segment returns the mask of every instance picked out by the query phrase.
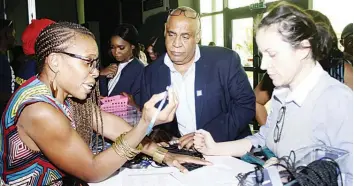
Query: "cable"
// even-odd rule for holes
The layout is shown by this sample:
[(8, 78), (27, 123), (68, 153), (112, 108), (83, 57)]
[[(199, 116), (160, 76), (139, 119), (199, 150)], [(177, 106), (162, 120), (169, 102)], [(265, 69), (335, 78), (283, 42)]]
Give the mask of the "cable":
[[(329, 158), (323, 158), (312, 162), (306, 166), (295, 167), (296, 157), (294, 151), (291, 151), (289, 156), (285, 156), (277, 159), (280, 162), (271, 166), (275, 166), (284, 168), (284, 170), (279, 173), (281, 177), (285, 172), (289, 173), (287, 178), (289, 185), (314, 186), (312, 185), (327, 186), (334, 186), (338, 185), (338, 177), (342, 186), (343, 182), (339, 165), (333, 159)], [(255, 181), (257, 185), (262, 185), (263, 179), (264, 178), (263, 167), (257, 166), (256, 165), (255, 170), (244, 174), (240, 173), (236, 177), (239, 181), (239, 186), (243, 186), (247, 185), (246, 181), (248, 176), (254, 173), (256, 177)], [(259, 174), (261, 174), (261, 179), (259, 179)]]
[[(236, 177), (239, 181), (239, 186), (245, 186), (247, 185), (251, 183), (249, 183), (247, 184), (246, 181), (249, 175), (252, 175), (250, 174), (255, 173), (256, 177), (255, 178), (256, 185), (262, 185), (262, 183), (264, 180), (263, 167), (257, 164), (256, 163), (255, 171), (251, 171), (244, 174), (243, 173), (239, 173)], [(258, 172), (260, 172), (261, 176), (261, 178), (259, 178)]]
[(310, 164), (306, 166), (302, 166), (297, 168), (295, 177), (298, 183), (303, 186), (320, 185), (328, 185), (332, 186), (338, 185), (338, 176), (340, 179), (341, 185), (343, 185), (343, 182), (340, 169), (338, 164), (333, 159), (327, 158), (322, 158), (322, 159), (311, 162)]

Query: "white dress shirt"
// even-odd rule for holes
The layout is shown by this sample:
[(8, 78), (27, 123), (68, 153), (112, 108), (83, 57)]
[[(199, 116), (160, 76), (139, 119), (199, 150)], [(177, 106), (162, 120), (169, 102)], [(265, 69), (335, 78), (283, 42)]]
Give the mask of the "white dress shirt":
[(196, 131), (196, 122), (195, 99), (195, 70), (196, 66), (195, 63), (200, 59), (200, 52), (199, 47), (197, 44), (195, 52), (194, 62), (185, 73), (184, 75), (180, 74), (174, 67), (173, 63), (167, 54), (165, 55), (164, 62), (170, 69), (171, 84), (178, 98), (178, 107), (176, 111), (176, 115), (178, 124), (179, 131), (182, 136), (189, 133)]
[[(353, 92), (346, 86), (330, 76), (327, 72), (322, 69), (321, 65), (317, 62), (315, 67), (309, 75), (292, 91), (287, 87), (279, 88), (275, 88), (271, 99), (272, 103), (272, 109), (268, 116), (266, 124), (261, 127), (258, 133), (247, 137), (255, 147), (259, 146), (266, 146), (279, 157), (288, 156), (293, 149), (296, 153), (296, 160), (300, 159), (307, 153), (298, 153), (297, 150), (315, 145), (324, 145), (345, 150), (349, 152), (349, 156), (339, 163), (342, 173), (346, 173), (347, 178), (352, 181), (353, 159), (352, 153), (353, 149)], [(273, 138), (277, 133), (280, 134), (280, 141), (276, 143)], [(280, 111), (283, 106), (287, 108), (281, 120)], [(275, 130), (277, 123), (279, 130)]]
[(116, 75), (111, 79), (109, 80), (108, 85), (108, 96), (109, 96), (118, 82), (120, 78), (122, 70), (123, 70), (123, 68), (127, 66), (134, 58), (133, 58), (128, 61), (129, 62), (121, 63), (119, 64), (118, 67)]

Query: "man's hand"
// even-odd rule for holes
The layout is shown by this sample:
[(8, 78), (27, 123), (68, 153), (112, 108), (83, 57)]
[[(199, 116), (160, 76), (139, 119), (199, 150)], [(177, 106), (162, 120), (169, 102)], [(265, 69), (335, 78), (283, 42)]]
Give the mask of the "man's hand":
[(169, 166), (178, 168), (181, 172), (185, 173), (189, 171), (184, 167), (180, 164), (187, 163), (191, 163), (203, 165), (212, 165), (212, 163), (208, 161), (195, 157), (184, 155), (175, 154), (171, 153), (167, 153), (164, 158), (163, 161), (165, 163)]

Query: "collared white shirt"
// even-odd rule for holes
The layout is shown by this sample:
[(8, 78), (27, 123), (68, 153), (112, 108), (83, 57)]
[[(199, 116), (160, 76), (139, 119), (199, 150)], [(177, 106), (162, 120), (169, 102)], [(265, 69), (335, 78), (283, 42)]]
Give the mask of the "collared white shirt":
[(118, 82), (120, 78), (122, 70), (135, 58), (133, 58), (128, 61), (129, 62), (121, 63), (119, 64), (118, 67), (116, 75), (111, 79), (109, 80), (108, 85), (108, 96), (109, 96)]
[(178, 98), (178, 107), (176, 111), (176, 115), (180, 134), (183, 135), (196, 131), (196, 122), (195, 99), (195, 70), (196, 66), (195, 63), (199, 60), (200, 56), (200, 50), (197, 44), (195, 52), (194, 62), (185, 73), (184, 75), (181, 75), (175, 68), (173, 63), (167, 54), (165, 55), (164, 62), (170, 69), (171, 84)]
[[(295, 124), (300, 121), (304, 124), (306, 123), (305, 120), (301, 121), (303, 119), (309, 116), (299, 116), (302, 117), (297, 119), (290, 116), (294, 116), (294, 113), (301, 115), (299, 110), (303, 110), (302, 105), (303, 107), (304, 102), (308, 96), (313, 90), (323, 76), (326, 72), (318, 62), (316, 62), (316, 65), (303, 81), (301, 81), (297, 87), (291, 91), (289, 87), (275, 88), (273, 95), (272, 108), (268, 119), (267, 117), (267, 122), (274, 126), (271, 131), (271, 134), (268, 134), (268, 137), (266, 141), (267, 146), (274, 150), (278, 154), (283, 154), (285, 149), (283, 145), (291, 144), (294, 142), (283, 142), (285, 141), (283, 137), (289, 136), (286, 132), (294, 131), (295, 133), (294, 127), (299, 127), (300, 131), (301, 129), (300, 125)], [(278, 119), (281, 115), (280, 111), (282, 106), (285, 106), (286, 109), (284, 119), (285, 117), (285, 121), (278, 124), (280, 128), (283, 127), (281, 137), (283, 140), (278, 143), (274, 143), (274, 129)], [(304, 130), (303, 135), (307, 134)]]
[[(350, 153), (347, 158), (338, 162), (342, 172), (346, 173), (347, 178), (352, 179), (353, 165), (353, 160), (352, 156), (353, 148), (353, 92), (348, 87), (329, 76), (327, 72), (323, 70), (318, 61), (309, 75), (292, 91), (287, 87), (277, 88), (273, 93), (272, 100), (272, 109), (268, 116), (266, 124), (261, 127), (258, 133), (247, 137), (251, 142), (253, 146), (257, 147), (258, 145), (267, 147), (279, 157), (288, 156), (292, 150), (296, 152), (296, 159), (301, 159), (308, 151), (299, 152), (298, 150), (305, 147), (310, 147), (314, 145), (324, 145), (345, 150)], [(281, 106), (286, 108), (282, 120), (281, 113)], [(274, 140), (279, 135), (281, 140), (276, 143)], [(275, 130), (277, 125), (279, 130)]]
[[(319, 81), (321, 76), (324, 71), (320, 64), (317, 61), (315, 66), (309, 75), (305, 78), (306, 80), (301, 82), (292, 92), (288, 87), (284, 88), (275, 88), (274, 92), (274, 96), (283, 101), (284, 103), (282, 104), (293, 102), (299, 106), (301, 106), (309, 93), (315, 86), (318, 81)], [(284, 101), (284, 98), (280, 95), (284, 95), (282, 94), (287, 94), (287, 95)]]

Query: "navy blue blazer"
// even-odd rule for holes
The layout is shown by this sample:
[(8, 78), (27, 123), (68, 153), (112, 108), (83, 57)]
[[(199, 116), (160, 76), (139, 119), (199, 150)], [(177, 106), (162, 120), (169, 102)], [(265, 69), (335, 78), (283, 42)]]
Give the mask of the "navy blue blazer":
[[(200, 50), (201, 58), (196, 62), (195, 81), (195, 108), (197, 129), (203, 129), (209, 131), (213, 137), (215, 141), (219, 142), (240, 139), (251, 134), (249, 125), (252, 121), (255, 115), (255, 96), (245, 72), (241, 64), (240, 59), (238, 54), (232, 50), (220, 47), (216, 47), (200, 46)], [(164, 55), (158, 59), (144, 69), (141, 87), (141, 100), (143, 104), (151, 98), (153, 94), (163, 92), (167, 86), (171, 84), (170, 71), (168, 67), (164, 64)], [(173, 122), (159, 126), (174, 135), (179, 134), (176, 119)]]
[[(110, 95), (111, 96), (119, 95), (123, 92), (125, 92), (133, 96), (135, 102), (139, 105), (140, 103), (140, 84), (141, 76), (143, 72), (144, 66), (138, 59), (134, 58), (131, 62), (124, 67), (121, 73), (119, 80), (112, 91)], [(109, 79), (104, 76), (100, 76), (99, 79), (99, 84), (100, 94), (103, 96), (108, 96), (108, 85)]]

